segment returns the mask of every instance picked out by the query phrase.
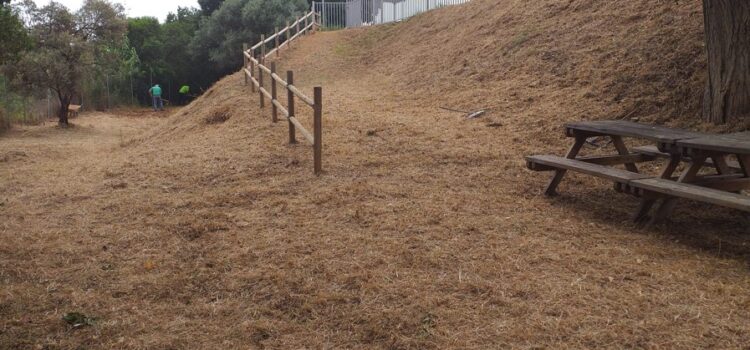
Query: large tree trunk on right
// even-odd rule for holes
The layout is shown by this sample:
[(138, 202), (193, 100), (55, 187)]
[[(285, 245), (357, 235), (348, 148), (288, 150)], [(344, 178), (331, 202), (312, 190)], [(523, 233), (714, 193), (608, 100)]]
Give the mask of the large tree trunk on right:
[(750, 115), (750, 0), (703, 0), (704, 15), (709, 75), (703, 103), (703, 116), (704, 120), (719, 124), (737, 120)]

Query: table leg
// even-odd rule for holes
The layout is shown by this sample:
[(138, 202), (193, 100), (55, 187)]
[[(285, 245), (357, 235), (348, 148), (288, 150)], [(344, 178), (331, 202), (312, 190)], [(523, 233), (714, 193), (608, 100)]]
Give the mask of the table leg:
[(660, 178), (665, 179), (670, 179), (681, 161), (681, 156), (672, 154), (669, 161), (662, 170), (661, 175), (660, 173)]
[[(626, 155), (631, 154), (623, 141), (621, 136), (611, 136), (613, 144), (620, 155)], [(625, 166), (627, 170), (633, 172), (638, 173), (638, 169), (635, 163), (626, 163)]]
[[(556, 170), (545, 191), (545, 196), (553, 196), (557, 195), (556, 189), (564, 176), (567, 170)], [(580, 151), (585, 142), (586, 137), (580, 136), (575, 136), (575, 142), (571, 147), (565, 157), (569, 159), (574, 159)]]
[[(704, 165), (707, 158), (705, 155), (697, 155), (692, 158), (690, 167), (679, 177), (678, 182), (689, 182), (695, 179), (698, 173)], [(659, 223), (672, 213), (676, 204), (676, 198), (665, 198), (659, 206), (650, 223), (652, 225)]]
[(750, 177), (750, 155), (737, 155), (737, 158), (740, 164), (743, 173), (745, 177)]
[[(658, 198), (653, 195), (649, 195), (648, 193), (644, 193), (644, 194), (638, 209), (634, 217), (634, 222), (639, 223), (643, 223), (647, 218), (649, 212), (655, 203)], [(679, 165), (681, 161), (681, 156), (672, 154), (667, 164), (665, 165), (660, 174), (660, 178), (665, 179), (671, 178), (676, 169)]]
[(711, 158), (713, 162), (718, 174), (721, 175), (730, 174), (731, 170), (727, 163), (725, 155), (713, 155), (715, 156), (711, 156)]

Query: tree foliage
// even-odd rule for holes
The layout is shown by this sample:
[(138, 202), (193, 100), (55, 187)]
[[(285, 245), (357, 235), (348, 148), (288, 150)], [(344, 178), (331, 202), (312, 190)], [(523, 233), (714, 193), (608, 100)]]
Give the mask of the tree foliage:
[(209, 16), (221, 6), (224, 1), (225, 0), (198, 0), (198, 3), (202, 11), (202, 12), (205, 16)]
[(21, 51), (28, 47), (29, 41), (21, 21), (13, 9), (8, 4), (10, 0), (0, 0), (0, 33), (3, 33), (0, 36), (0, 65), (10, 62), (16, 59)]
[(203, 20), (200, 27), (191, 43), (190, 49), (193, 53), (206, 55), (207, 59), (212, 63), (212, 68), (223, 74), (227, 73), (241, 64), (242, 58), (236, 51), (241, 48), (243, 43), (253, 43), (258, 41), (261, 34), (273, 33), (275, 26), (283, 27), (286, 21), (304, 14), (309, 6), (306, 0), (225, 0), (220, 8)]
[(199, 92), (223, 76), (237, 69), (243, 61), (239, 51), (243, 43), (256, 43), (260, 38), (260, 34), (271, 34), (275, 26), (282, 27), (287, 21), (304, 14), (310, 6), (308, 0), (200, 0), (201, 9), (180, 7), (168, 15), (164, 24), (154, 17), (125, 18), (123, 7), (108, 0), (86, 0), (81, 9), (74, 12), (54, 1), (38, 8), (33, 0), (20, 0), (11, 8), (8, 4), (9, 0), (0, 0), (0, 67), (4, 61), (18, 63), (5, 66), (4, 71), (13, 83), (14, 91), (43, 99), (49, 88), (58, 98), (62, 107), (57, 113), (61, 124), (67, 124), (67, 107), (72, 101), (83, 102), (87, 108), (100, 109), (123, 103), (149, 103), (148, 88), (158, 82), (163, 88), (165, 97), (176, 96), (181, 85), (189, 85), (192, 92)]

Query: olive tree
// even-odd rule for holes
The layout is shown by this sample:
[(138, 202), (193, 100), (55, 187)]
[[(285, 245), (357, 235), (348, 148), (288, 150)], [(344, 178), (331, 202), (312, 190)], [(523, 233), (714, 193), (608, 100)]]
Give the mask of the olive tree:
[(94, 70), (111, 61), (109, 57), (122, 41), (126, 30), (126, 24), (123, 6), (104, 0), (86, 0), (80, 10), (74, 13), (61, 4), (54, 1), (43, 7), (37, 8), (32, 6), (27, 9), (30, 20), (29, 31), (33, 48), (23, 53), (18, 65), (18, 73), (29, 89), (51, 88), (56, 94), (61, 104), (58, 113), (59, 125), (68, 126), (68, 110), (71, 100), (80, 89), (82, 78), (87, 71)]

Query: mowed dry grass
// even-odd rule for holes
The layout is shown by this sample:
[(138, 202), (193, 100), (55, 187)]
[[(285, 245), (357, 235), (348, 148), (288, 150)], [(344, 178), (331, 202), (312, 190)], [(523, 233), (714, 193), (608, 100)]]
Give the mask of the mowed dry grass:
[[(551, 200), (540, 195), (548, 175), (525, 171), (523, 155), (541, 152), (563, 152), (567, 144), (559, 125), (566, 116), (605, 111), (609, 101), (559, 103), (539, 97), (545, 90), (509, 79), (492, 90), (506, 98), (488, 97), (488, 104), (498, 106), (484, 118), (470, 121), (439, 108), (460, 103), (449, 94), (431, 95), (409, 89), (412, 85), (367, 58), (370, 31), (321, 32), (305, 38), (282, 58), (281, 69), (294, 69), (297, 84), (310, 93), (312, 85), (324, 85), (324, 176), (313, 177), (311, 150), (306, 144), (287, 145), (285, 123), (272, 124), (238, 74), (226, 78), (191, 105), (165, 119), (93, 115), (80, 118), (81, 126), (67, 132), (47, 126), (25, 128), (0, 138), (0, 283), (0, 348), (119, 348), (144, 349), (269, 348), (637, 348), (745, 348), (750, 342), (750, 249), (745, 214), (695, 203), (681, 203), (671, 225), (651, 230), (638, 230), (628, 220), (638, 200), (612, 191), (611, 184), (571, 174), (561, 186), (562, 196)], [(60, 317), (75, 310), (97, 318), (96, 325), (71, 331)]]

